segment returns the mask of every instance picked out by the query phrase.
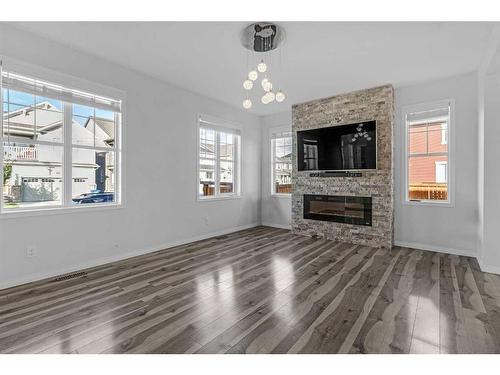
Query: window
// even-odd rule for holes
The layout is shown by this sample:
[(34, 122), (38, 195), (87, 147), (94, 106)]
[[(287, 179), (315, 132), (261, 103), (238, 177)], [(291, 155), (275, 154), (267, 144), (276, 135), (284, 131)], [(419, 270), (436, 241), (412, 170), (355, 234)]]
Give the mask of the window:
[(271, 179), (272, 183), (271, 190), (272, 194), (291, 194), (292, 190), (291, 174), (292, 168), (292, 137), (291, 132), (287, 131), (282, 132), (272, 132), (271, 137)]
[(79, 207), (120, 203), (120, 153), (121, 101), (103, 97), (45, 82), (3, 70), (1, 74), (2, 80), (2, 120), (1, 144), (4, 150), (0, 154), (3, 173), (1, 208), (2, 213), (39, 210), (54, 208)]
[(436, 183), (447, 183), (447, 162), (445, 161), (438, 161), (436, 162), (435, 163), (435, 179)]
[(445, 123), (443, 124), (441, 124), (441, 144), (445, 145), (446, 144), (448, 143), (447, 138), (447, 124)]
[(405, 108), (404, 117), (406, 131), (405, 135), (406, 185), (406, 202), (422, 202), (444, 204), (452, 202), (450, 190), (451, 185), (450, 164), (450, 144), (449, 132), (451, 131), (452, 105), (451, 101), (440, 102), (421, 105)]
[(220, 125), (220, 121), (203, 116), (199, 120), (199, 133), (198, 180), (197, 195), (199, 199), (225, 198), (239, 196), (239, 166), (240, 144), (240, 133), (238, 129), (227, 126), (227, 127)]

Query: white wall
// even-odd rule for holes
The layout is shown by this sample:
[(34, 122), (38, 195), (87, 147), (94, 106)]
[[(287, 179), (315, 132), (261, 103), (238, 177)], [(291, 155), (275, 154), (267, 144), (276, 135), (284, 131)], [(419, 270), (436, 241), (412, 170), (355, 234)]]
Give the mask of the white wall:
[[(126, 91), (126, 184), (126, 207), (122, 209), (16, 218), (0, 218), (0, 288), (62, 273), (147, 251), (229, 230), (236, 227), (250, 226), (260, 222), (261, 152), (261, 134), (259, 118), (221, 103), (170, 85), (52, 42), (2, 24), (0, 28), (0, 53), (9, 57)], [(197, 116), (199, 112), (242, 124), (242, 199), (204, 202), (196, 202), (196, 158)], [(27, 246), (36, 246), (37, 256), (28, 259), (26, 252)]]
[[(477, 178), (478, 152), (477, 115), (477, 76), (474, 72), (441, 80), (395, 89), (396, 114), (394, 134), (395, 148), (394, 158), (395, 164), (395, 241), (401, 243), (412, 244), (418, 247), (476, 256), (478, 231)], [(453, 98), (455, 102), (454, 142), (455, 152), (455, 207), (418, 206), (402, 205), (404, 160), (402, 147), (404, 128), (401, 111), (404, 106), (449, 98)]]
[(291, 131), (292, 126), (291, 109), (290, 110), (272, 115), (261, 117), (262, 133), (261, 137), (262, 141), (262, 164), (261, 169), (262, 173), (261, 180), (262, 180), (261, 193), (262, 198), (261, 205), (261, 222), (266, 225), (287, 228), (291, 228), (291, 197), (287, 196), (279, 196), (271, 194), (271, 141), (270, 134), (272, 128), (287, 128)]
[(500, 255), (499, 238), (500, 218), (499, 214), (500, 210), (500, 170), (499, 166), (500, 152), (500, 69), (498, 73), (488, 75), (485, 80), (484, 105), (484, 178), (483, 211), (484, 215), (482, 231), (482, 245), (480, 257), (480, 262), (483, 269), (490, 272), (500, 273)]
[[(475, 73), (472, 73), (437, 81), (395, 89), (395, 99), (396, 113), (394, 135), (395, 191), (395, 241), (400, 244), (470, 255), (476, 255), (478, 233), (477, 178), (478, 147), (477, 132), (477, 77)], [(456, 159), (455, 178), (456, 184), (454, 208), (422, 206), (407, 206), (402, 204), (403, 173), (403, 155), (402, 144), (403, 140), (401, 110), (403, 106), (450, 98), (455, 99), (455, 135)], [(290, 111), (262, 118), (262, 146), (263, 150), (262, 167), (262, 222), (274, 223), (282, 225), (290, 223), (291, 201), (270, 197), (269, 127), (282, 125), (291, 120), (291, 109)]]

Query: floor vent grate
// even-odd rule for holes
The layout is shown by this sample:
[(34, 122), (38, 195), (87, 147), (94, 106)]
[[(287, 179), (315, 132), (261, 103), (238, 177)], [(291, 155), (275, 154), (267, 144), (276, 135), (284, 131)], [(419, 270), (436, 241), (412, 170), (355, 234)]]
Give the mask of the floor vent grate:
[(53, 282), (56, 282), (63, 281), (80, 277), (88, 275), (87, 274), (87, 273), (83, 271), (79, 272), (77, 272), (73, 273), (58, 277), (53, 280)]

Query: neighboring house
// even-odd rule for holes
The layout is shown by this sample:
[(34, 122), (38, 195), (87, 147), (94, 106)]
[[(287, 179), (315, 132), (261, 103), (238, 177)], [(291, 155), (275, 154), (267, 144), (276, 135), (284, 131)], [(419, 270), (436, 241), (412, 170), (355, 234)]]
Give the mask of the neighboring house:
[[(96, 164), (100, 166), (104, 166), (106, 167), (97, 169), (95, 178), (96, 190), (105, 191), (114, 191), (113, 183), (115, 170), (114, 169), (114, 153), (97, 152), (96, 155)], [(100, 146), (108, 146), (113, 147), (115, 140), (114, 128), (115, 124), (113, 120), (96, 117), (89, 117), (89, 118), (84, 126), (90, 133), (95, 132), (96, 146), (98, 142)]]
[(275, 182), (277, 182), (281, 185), (287, 185), (291, 184), (291, 173), (292, 167), (291, 163), (292, 155), (293, 154), (289, 153), (281, 157), (276, 157), (275, 178)]
[(435, 121), (430, 123), (419, 123), (411, 124), (408, 140), (409, 160), (408, 158), (409, 199), (420, 199), (443, 200), (447, 199), (448, 193), (447, 183), (448, 173), (448, 157), (447, 153), (448, 141), (447, 121)]
[(409, 179), (410, 183), (446, 183), (447, 152), (447, 133), (446, 124), (439, 123), (412, 125), (409, 137), (409, 149), (410, 157)]
[[(38, 104), (34, 107), (25, 107), (4, 114), (4, 146), (4, 162), (13, 166), (10, 178), (4, 184), (4, 194), (11, 200), (15, 202), (31, 202), (52, 201), (61, 199), (63, 149), (56, 145), (35, 145), (32, 141), (62, 142), (62, 111), (47, 101)], [(95, 190), (112, 191), (114, 160), (110, 157), (111, 153), (103, 153), (87, 149), (73, 148), (72, 153), (73, 162), (72, 175), (72, 194), (75, 196)], [(72, 136), (74, 145), (94, 145), (102, 147), (112, 144), (112, 132), (109, 127), (108, 120), (96, 118), (90, 118), (84, 126), (76, 121), (72, 122)], [(12, 142), (8, 140), (9, 136), (26, 139), (22, 142)], [(89, 128), (95, 126), (95, 135)]]
[[(215, 164), (215, 158), (214, 145), (204, 142), (200, 144), (200, 157), (199, 176), (200, 181), (199, 190), (199, 194), (205, 196), (214, 194), (215, 178), (214, 172)], [(220, 174), (220, 185), (221, 193), (233, 192), (233, 185), (234, 163), (224, 163), (222, 162), (220, 166), (221, 169)], [(220, 146), (219, 154), (221, 158), (233, 158), (233, 144), (225, 144)]]

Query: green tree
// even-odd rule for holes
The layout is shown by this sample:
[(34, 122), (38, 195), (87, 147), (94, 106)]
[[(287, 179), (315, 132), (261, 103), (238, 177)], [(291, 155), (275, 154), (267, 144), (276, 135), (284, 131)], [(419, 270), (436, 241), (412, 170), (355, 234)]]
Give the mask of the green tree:
[(3, 185), (5, 185), (10, 178), (12, 174), (12, 165), (7, 164), (9, 165), (3, 165)]

